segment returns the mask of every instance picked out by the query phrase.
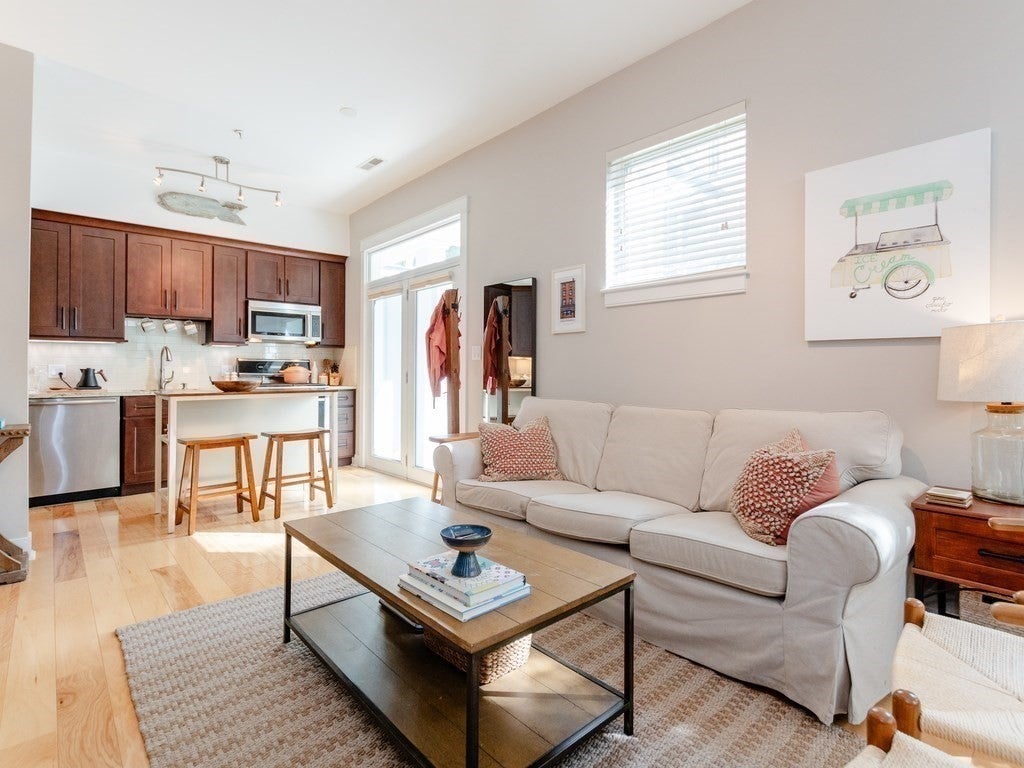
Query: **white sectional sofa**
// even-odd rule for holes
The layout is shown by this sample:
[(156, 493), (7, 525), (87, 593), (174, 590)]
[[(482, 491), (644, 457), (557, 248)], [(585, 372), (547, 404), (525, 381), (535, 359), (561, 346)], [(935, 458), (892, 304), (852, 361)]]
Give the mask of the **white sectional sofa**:
[[(829, 723), (840, 712), (856, 723), (890, 688), (891, 657), (902, 626), (902, 605), (906, 590), (908, 555), (914, 540), (914, 523), (908, 504), (925, 486), (900, 474), (902, 434), (890, 417), (877, 411), (831, 413), (726, 409), (718, 414), (527, 397), (516, 419), (516, 426), (540, 416), (548, 417), (564, 481), (487, 482), (478, 479), (483, 469), (479, 439), (442, 444), (435, 450), (434, 461), (443, 483), (443, 504), (484, 513), (494, 521), (636, 570), (636, 629), (641, 638), (738, 679), (775, 689)], [(787, 546), (771, 546), (748, 537), (728, 510), (732, 489), (750, 453), (798, 427), (810, 447), (834, 449), (840, 474), (841, 495), (801, 515), (792, 525)], [(621, 610), (610, 605), (600, 613), (609, 622), (621, 622)]]

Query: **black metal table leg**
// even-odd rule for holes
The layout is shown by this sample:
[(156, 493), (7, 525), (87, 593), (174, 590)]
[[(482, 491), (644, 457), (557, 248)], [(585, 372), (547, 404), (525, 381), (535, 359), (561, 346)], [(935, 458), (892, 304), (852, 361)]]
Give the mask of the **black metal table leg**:
[(284, 607), (284, 619), (283, 642), (286, 643), (290, 642), (291, 636), (291, 629), (289, 623), (291, 612), (292, 567), (292, 536), (286, 532), (285, 561)]
[(466, 689), (467, 693), (466, 706), (466, 743), (465, 764), (466, 768), (478, 768), (479, 756), (479, 685), (481, 654), (471, 654), (467, 670)]
[(625, 735), (633, 735), (634, 731), (634, 623), (633, 586), (631, 583), (624, 591), (624, 721), (623, 727)]

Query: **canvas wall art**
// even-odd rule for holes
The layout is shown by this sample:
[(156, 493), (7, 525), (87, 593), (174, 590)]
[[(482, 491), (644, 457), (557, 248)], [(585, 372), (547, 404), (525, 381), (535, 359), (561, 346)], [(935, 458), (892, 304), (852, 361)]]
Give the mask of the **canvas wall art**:
[(990, 129), (983, 129), (808, 173), (805, 186), (805, 335), (807, 341), (940, 336), (943, 327), (990, 321)]

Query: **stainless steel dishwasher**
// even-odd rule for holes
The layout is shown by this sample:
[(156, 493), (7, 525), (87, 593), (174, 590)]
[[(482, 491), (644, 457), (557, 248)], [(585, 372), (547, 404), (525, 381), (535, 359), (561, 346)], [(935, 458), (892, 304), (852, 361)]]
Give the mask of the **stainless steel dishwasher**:
[(33, 438), (29, 443), (29, 501), (60, 501), (49, 497), (65, 497), (69, 501), (83, 498), (117, 494), (120, 482), (120, 410), (118, 397), (79, 396), (29, 399), (29, 416)]

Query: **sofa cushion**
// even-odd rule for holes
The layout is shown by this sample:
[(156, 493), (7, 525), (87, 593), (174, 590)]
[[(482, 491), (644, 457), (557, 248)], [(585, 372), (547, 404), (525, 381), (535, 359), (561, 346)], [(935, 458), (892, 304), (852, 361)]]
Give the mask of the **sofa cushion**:
[(713, 424), (713, 415), (703, 411), (670, 410), (632, 406), (619, 406), (613, 413), (596, 481), (598, 490), (628, 492), (667, 501), (692, 510), (697, 505), (704, 459)]
[(902, 433), (893, 420), (880, 411), (847, 412), (765, 411), (732, 409), (721, 411), (716, 417), (706, 456), (699, 505), (704, 510), (728, 510), (730, 498), (737, 479), (751, 453), (766, 443), (780, 439), (791, 429), (798, 428), (810, 449), (831, 449), (835, 451), (841, 490), (846, 490), (859, 482), (870, 479), (895, 477), (900, 474), (901, 462)]
[(743, 532), (735, 518), (728, 512), (711, 511), (662, 517), (635, 525), (630, 535), (630, 554), (639, 560), (667, 567), (766, 596), (781, 596), (786, 593), (788, 548), (770, 546), (752, 539)]
[(691, 514), (684, 508), (661, 500), (623, 492), (610, 491), (598, 493), (577, 495), (546, 495), (535, 498), (526, 506), (526, 521), (538, 528), (561, 535), (582, 540), (621, 544), (628, 544), (630, 531), (637, 523), (668, 515)]
[(556, 451), (546, 416), (525, 423), (519, 430), (505, 424), (482, 422), (478, 426), (484, 470), (479, 479), (483, 481), (554, 480), (564, 479), (556, 464)]
[(593, 488), (604, 447), (613, 408), (610, 404), (528, 397), (523, 402), (513, 424), (517, 428), (534, 419), (543, 416), (547, 417), (557, 451), (557, 461), (558, 467), (567, 480)]
[(591, 488), (567, 481), (545, 481), (541, 480), (500, 482), (471, 480), (457, 482), (456, 489), (456, 499), (461, 504), (512, 519), (525, 520), (527, 504), (534, 497), (552, 494), (591, 494), (596, 492)]

